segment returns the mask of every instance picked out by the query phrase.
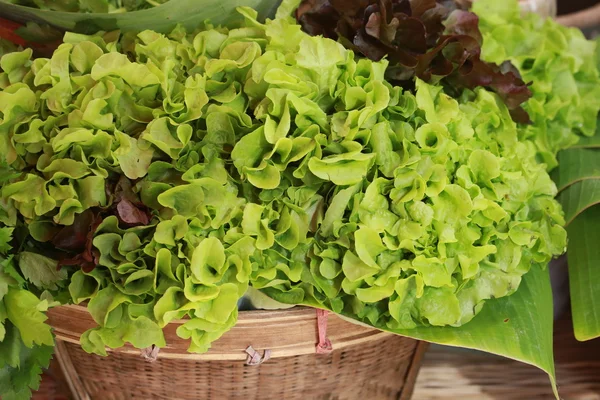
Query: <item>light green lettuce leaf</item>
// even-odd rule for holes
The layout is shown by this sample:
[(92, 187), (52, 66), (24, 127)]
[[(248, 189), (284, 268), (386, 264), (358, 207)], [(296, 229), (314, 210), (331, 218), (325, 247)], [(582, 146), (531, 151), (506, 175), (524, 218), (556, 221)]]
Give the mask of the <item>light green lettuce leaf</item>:
[(524, 106), (534, 124), (520, 126), (520, 135), (533, 141), (541, 158), (552, 170), (557, 164), (556, 155), (558, 151), (576, 144), (580, 136), (591, 136), (595, 134), (597, 114), (600, 109), (600, 75), (597, 67), (596, 42), (587, 40), (579, 29), (565, 27), (550, 19), (545, 19), (534, 13), (521, 15), (518, 3), (514, 0), (499, 3), (492, 0), (484, 0), (474, 4), (473, 10), (480, 18), (479, 26), (483, 36), (482, 57), (487, 61), (500, 64), (509, 59), (517, 68), (526, 82), (532, 82), (531, 89), (534, 96)]

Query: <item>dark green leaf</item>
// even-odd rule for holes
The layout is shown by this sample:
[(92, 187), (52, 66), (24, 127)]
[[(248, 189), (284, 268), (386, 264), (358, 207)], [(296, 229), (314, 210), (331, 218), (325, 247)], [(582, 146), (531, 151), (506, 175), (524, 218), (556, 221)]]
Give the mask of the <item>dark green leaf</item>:
[(41, 10), (7, 3), (5, 0), (0, 0), (0, 14), (5, 18), (21, 22), (30, 22), (45, 23), (55, 27), (67, 30), (90, 34), (100, 30), (110, 31), (119, 29), (123, 31), (142, 31), (148, 29), (164, 33), (169, 32), (179, 23), (189, 29), (194, 29), (202, 25), (206, 20), (210, 20), (213, 24), (230, 24), (241, 21), (241, 17), (234, 9), (239, 6), (248, 6), (258, 11), (262, 18), (272, 15), (277, 5), (277, 1), (269, 0), (233, 0), (225, 2), (221, 0), (172, 0), (167, 3), (155, 8), (145, 10), (115, 14), (89, 13), (78, 13)]
[(7, 334), (5, 340), (0, 343), (0, 393), (3, 393), (2, 400), (26, 400), (31, 398), (31, 390), (37, 390), (40, 384), (42, 370), (48, 367), (53, 351), (53, 346), (34, 346), (30, 349), (22, 344), (18, 331), (12, 324), (8, 323), (7, 328)]
[(577, 216), (587, 209), (595, 205), (600, 203), (600, 179), (590, 179), (577, 182), (572, 185), (558, 195), (558, 199), (564, 208), (566, 224), (568, 225), (573, 222)]
[(600, 207), (596, 206), (585, 211), (568, 227), (569, 241), (568, 250), (569, 276), (573, 319), (575, 335), (578, 340), (589, 340), (600, 336), (600, 228)]
[(597, 149), (600, 148), (600, 135), (598, 134), (592, 137), (582, 137), (579, 142), (571, 147), (571, 149), (582, 148), (593, 148)]
[(59, 269), (57, 261), (43, 255), (30, 252), (21, 252), (18, 257), (19, 262), (19, 266), (25, 278), (36, 286), (41, 289), (47, 289), (56, 290), (63, 280), (67, 279), (67, 273), (66, 269)]
[(11, 247), (10, 243), (12, 239), (12, 233), (14, 229), (12, 228), (5, 227), (1, 227), (0, 230), (0, 254), (7, 254), (9, 250), (10, 251), (12, 247)]
[(596, 150), (587, 148), (570, 148), (559, 153), (559, 167), (552, 172), (552, 177), (557, 185), (559, 192), (578, 182), (589, 179), (600, 179), (600, 152)]

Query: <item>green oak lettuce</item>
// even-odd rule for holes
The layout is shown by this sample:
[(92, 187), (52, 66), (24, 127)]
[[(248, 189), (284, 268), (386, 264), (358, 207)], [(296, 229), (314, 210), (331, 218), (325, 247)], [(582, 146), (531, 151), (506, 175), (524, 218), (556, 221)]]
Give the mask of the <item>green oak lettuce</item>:
[[(518, 142), (517, 129), (508, 111), (494, 95), (483, 90), (467, 94), (460, 102), (450, 98), (438, 89), (417, 80), (417, 96), (397, 91), (384, 94), (390, 96), (388, 107), (370, 122), (354, 125), (358, 135), (367, 135), (361, 148), (356, 140), (329, 144), (338, 152), (309, 162), (309, 170), (323, 180), (327, 179), (338, 186), (325, 200), (322, 223), (308, 243), (301, 259), (311, 261), (298, 281), (286, 271), (288, 281), (274, 285), (271, 277), (284, 278), (283, 271), (267, 259), (253, 284), (281, 302), (302, 302), (353, 315), (376, 326), (403, 329), (424, 325), (461, 325), (471, 320), (487, 299), (507, 296), (517, 289), (523, 276), (535, 264), (545, 265), (552, 256), (564, 251), (566, 235), (560, 225), (564, 223), (560, 207), (553, 199), (556, 189), (542, 166), (536, 163), (533, 143)], [(283, 245), (276, 256), (294, 261), (300, 249), (286, 250)], [(338, 167), (327, 170), (327, 160)], [(355, 146), (362, 152), (347, 151)], [(265, 279), (268, 270), (274, 271)]]
[(525, 107), (534, 121), (532, 125), (519, 127), (523, 136), (535, 141), (540, 157), (552, 168), (559, 164), (552, 172), (559, 190), (558, 200), (564, 208), (567, 227), (570, 239), (568, 251), (572, 309), (575, 335), (579, 340), (588, 340), (600, 336), (600, 315), (598, 311), (600, 300), (597, 266), (598, 252), (593, 238), (596, 233), (599, 193), (597, 144), (600, 130), (597, 121), (600, 104), (599, 54), (597, 41), (587, 41), (579, 30), (564, 27), (551, 20), (543, 20), (534, 14), (520, 18), (516, 2), (496, 2), (480, 0), (474, 6), (481, 19), (481, 28), (485, 38), (483, 57), (490, 60), (510, 59), (517, 65), (526, 80), (532, 81), (531, 88), (534, 96)]
[[(16, 232), (24, 247), (14, 251), (8, 279), (20, 279), (32, 292), (12, 303), (8, 294), (10, 308), (36, 307), (30, 322), (9, 319), (20, 331), (29, 323), (41, 324), (45, 302), (85, 303), (98, 326), (86, 332), (81, 341), (86, 351), (103, 354), (128, 342), (139, 348), (166, 345), (161, 329), (175, 319), (188, 318), (176, 333), (189, 341), (191, 352), (202, 352), (236, 323), (238, 302), (251, 286), (279, 302), (326, 308), (377, 327), (398, 332), (407, 329), (464, 325), (483, 309), (487, 300), (511, 295), (519, 288), (523, 276), (564, 251), (566, 238), (555, 186), (536, 157), (535, 143), (520, 137), (509, 111), (498, 96), (481, 88), (453, 99), (439, 87), (417, 80), (414, 93), (391, 85), (384, 78), (387, 62), (359, 59), (335, 41), (305, 34), (290, 16), (260, 23), (252, 9), (242, 8), (245, 25), (236, 29), (214, 28), (189, 34), (181, 27), (166, 35), (147, 30), (136, 35), (109, 33), (90, 36), (68, 33), (51, 59), (33, 59), (30, 50), (11, 53), (0, 59), (0, 149), (12, 171), (0, 184), (0, 223)], [(50, 337), (20, 333), (25, 345), (48, 344)]]
[(530, 82), (533, 96), (524, 106), (533, 123), (529, 125), (521, 127), (521, 135), (535, 143), (540, 158), (551, 169), (557, 166), (556, 156), (559, 151), (577, 143), (581, 136), (588, 137), (595, 135), (597, 117), (600, 107), (600, 80), (597, 64), (596, 42), (587, 40), (579, 29), (565, 27), (550, 19), (545, 20), (536, 14), (521, 15), (517, 0), (502, 1), (486, 0), (479, 0), (473, 4), (473, 9), (480, 19), (480, 29), (483, 35), (482, 58), (490, 62), (502, 62), (508, 59), (517, 67), (525, 81)]

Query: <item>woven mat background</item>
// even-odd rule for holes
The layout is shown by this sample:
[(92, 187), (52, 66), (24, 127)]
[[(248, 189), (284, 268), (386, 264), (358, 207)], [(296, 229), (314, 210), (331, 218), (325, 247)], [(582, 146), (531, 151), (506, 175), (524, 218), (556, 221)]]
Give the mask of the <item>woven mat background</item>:
[[(431, 346), (426, 356), (418, 378), (413, 400), (550, 400), (554, 398), (550, 389), (547, 376), (536, 368), (514, 361), (479, 352), (436, 346)], [(573, 335), (570, 317), (567, 313), (556, 325), (555, 340), (555, 353), (559, 388), (562, 398), (566, 400), (600, 400), (600, 339), (584, 343), (577, 342)], [(60, 369), (55, 364), (45, 375), (40, 389), (34, 396), (34, 400), (69, 400), (68, 390), (61, 376)]]

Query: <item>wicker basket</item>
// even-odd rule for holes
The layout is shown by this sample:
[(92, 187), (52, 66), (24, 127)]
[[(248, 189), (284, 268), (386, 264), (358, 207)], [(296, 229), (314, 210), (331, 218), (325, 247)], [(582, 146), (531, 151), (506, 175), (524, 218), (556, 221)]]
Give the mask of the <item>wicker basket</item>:
[[(191, 354), (187, 353), (188, 342), (177, 337), (175, 328), (184, 321), (176, 321), (165, 328), (167, 347), (160, 349), (156, 361), (151, 363), (141, 357), (139, 350), (127, 347), (113, 351), (106, 357), (87, 354), (79, 346), (80, 334), (96, 325), (87, 310), (79, 306), (64, 306), (50, 310), (48, 316), (57, 338), (57, 357), (75, 399), (99, 399), (106, 400), (129, 399), (245, 399), (311, 400), (316, 399), (382, 399), (410, 399), (426, 343), (386, 333), (345, 321), (333, 315), (328, 316), (327, 335), (334, 350), (327, 354), (316, 354), (316, 345), (319, 340), (317, 317), (314, 309), (296, 308), (290, 310), (241, 312), (237, 325), (214, 344), (207, 354)], [(260, 365), (248, 365), (247, 346), (252, 346), (262, 356), (267, 349), (271, 358)]]

